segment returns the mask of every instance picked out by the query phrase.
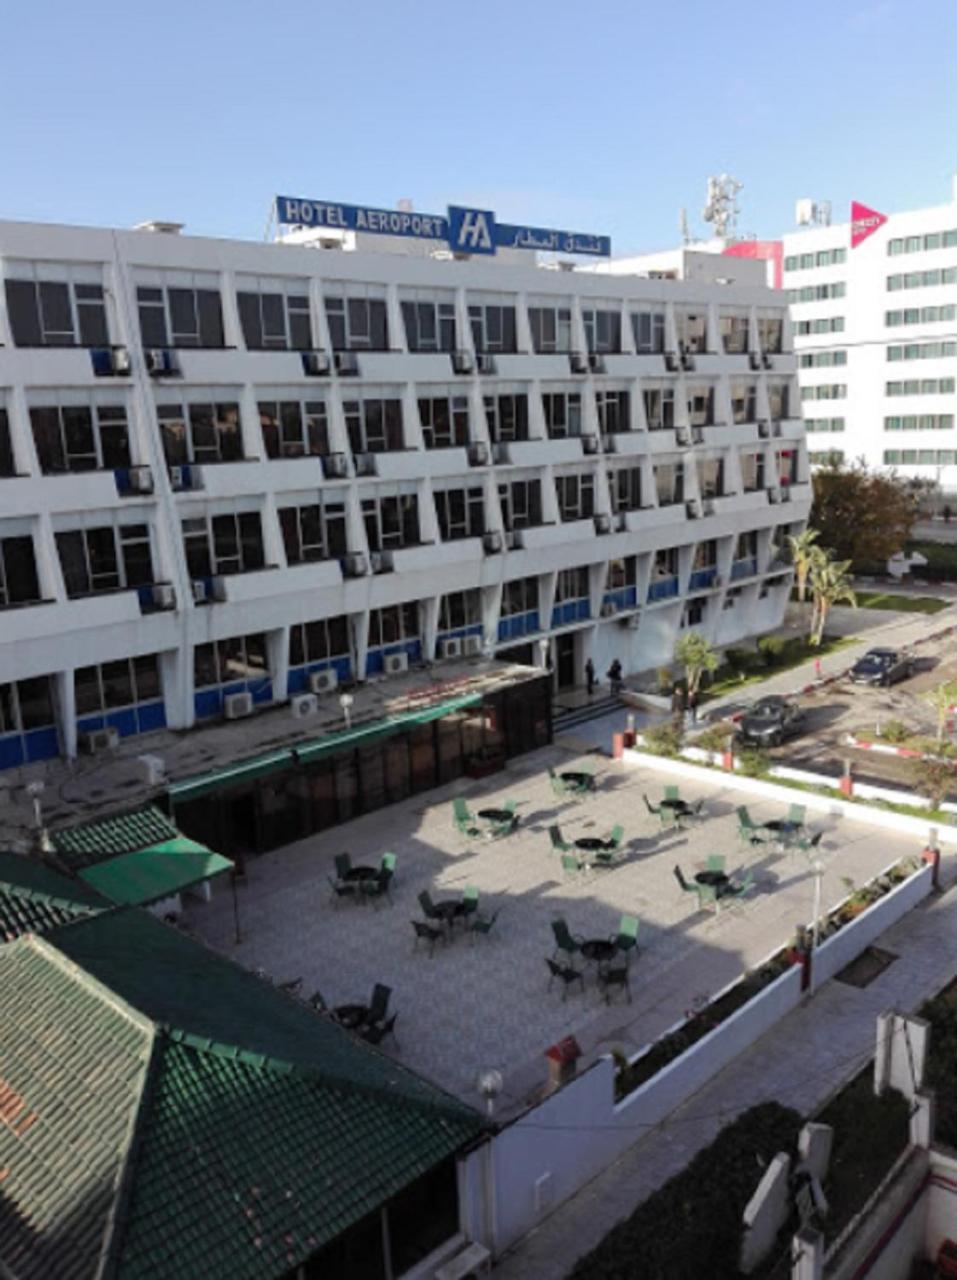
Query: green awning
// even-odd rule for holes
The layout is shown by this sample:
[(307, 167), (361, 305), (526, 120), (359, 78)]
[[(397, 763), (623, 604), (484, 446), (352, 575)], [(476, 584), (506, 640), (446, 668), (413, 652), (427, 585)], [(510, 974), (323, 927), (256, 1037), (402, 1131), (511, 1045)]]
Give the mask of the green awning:
[(145, 849), (121, 855), (80, 871), (80, 878), (115, 904), (143, 905), (168, 897), (233, 867), (231, 860), (182, 835)]
[(223, 768), (173, 783), (168, 790), (173, 803), (182, 803), (293, 767), (298, 763), (310, 763), (349, 748), (361, 746), (421, 724), (427, 723), (482, 701), (483, 694), (476, 692), (412, 711), (325, 735), (320, 738), (251, 758)]

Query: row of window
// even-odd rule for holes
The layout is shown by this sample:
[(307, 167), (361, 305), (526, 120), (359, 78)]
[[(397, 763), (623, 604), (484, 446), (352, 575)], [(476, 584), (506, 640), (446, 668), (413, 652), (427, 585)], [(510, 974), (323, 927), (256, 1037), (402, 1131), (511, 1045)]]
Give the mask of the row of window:
[(940, 467), (957, 465), (957, 450), (886, 450), (883, 454), (883, 461), (885, 465), (923, 465)]
[(950, 304), (938, 306), (932, 306), (885, 311), (885, 325), (889, 327), (896, 327), (908, 325), (942, 322), (953, 322), (957, 317), (957, 306)]
[(834, 449), (824, 451), (810, 452), (808, 456), (810, 465), (815, 466), (832, 466), (840, 464), (844, 459), (845, 455), (843, 450)]
[(884, 429), (888, 431), (901, 430), (952, 430), (954, 426), (954, 414), (931, 414), (929, 415), (909, 415), (884, 417)]
[(953, 356), (957, 355), (957, 341), (940, 341), (929, 343), (892, 345), (887, 347), (887, 360), (892, 361), (923, 359), (934, 359)]
[(886, 287), (888, 291), (896, 291), (915, 288), (932, 287), (957, 283), (957, 267), (931, 269), (917, 272), (899, 273), (887, 276)]
[(831, 333), (843, 332), (845, 327), (845, 316), (832, 316), (808, 320), (797, 320), (793, 322), (795, 335), (800, 336), (817, 335)]
[(953, 229), (945, 231), (910, 236), (893, 238), (888, 241), (888, 255), (892, 256), (915, 252), (933, 250), (957, 246), (957, 230)]
[(799, 355), (799, 367), (804, 368), (831, 367), (843, 366), (847, 364), (847, 350), (834, 350), (832, 351), (806, 352)]
[(887, 382), (885, 388), (886, 395), (891, 396), (955, 393), (955, 379), (950, 377), (935, 379), (912, 379)]
[[(5, 286), (11, 328), (16, 346), (107, 346), (111, 342), (103, 284), (7, 278)], [(137, 286), (136, 297), (141, 340), (146, 348), (221, 348), (226, 346), (221, 294), (215, 282), (194, 274), (193, 283)], [(306, 281), (286, 281), (267, 288), (237, 290), (237, 306), (245, 345), (248, 350), (312, 350), (316, 344)], [(330, 342), (334, 351), (388, 351), (394, 346), (384, 288), (351, 286), (348, 292), (328, 291), (323, 300)], [(399, 304), (409, 352), (453, 352), (464, 343), (457, 329), (454, 299), (444, 300), (403, 300)], [(518, 352), (517, 308), (511, 303), (468, 304), (468, 321), (475, 350), (489, 353)], [(552, 304), (527, 308), (533, 348), (539, 354), (573, 351), (571, 307)], [(598, 354), (622, 353), (622, 307), (603, 308), (585, 305), (582, 314), (586, 350)], [(665, 311), (661, 310), (629, 311), (635, 348), (639, 354), (665, 351)], [(706, 350), (705, 314), (676, 309), (679, 344), (690, 352)], [(749, 350), (749, 319), (745, 313), (720, 316), (721, 345), (729, 353)], [(759, 349), (779, 353), (783, 347), (783, 317), (758, 317)]]
[(808, 434), (815, 433), (836, 433), (845, 431), (845, 420), (842, 416), (833, 418), (805, 419), (805, 429)]
[(805, 386), (801, 388), (801, 401), (845, 399), (847, 392), (847, 384), (820, 384), (819, 385)]
[(796, 255), (789, 255), (784, 258), (784, 271), (804, 270), (840, 264), (846, 262), (847, 252), (844, 247), (830, 249)]
[(834, 298), (843, 298), (846, 294), (846, 282), (834, 282), (788, 289), (786, 292), (789, 303), (800, 303), (826, 300)]

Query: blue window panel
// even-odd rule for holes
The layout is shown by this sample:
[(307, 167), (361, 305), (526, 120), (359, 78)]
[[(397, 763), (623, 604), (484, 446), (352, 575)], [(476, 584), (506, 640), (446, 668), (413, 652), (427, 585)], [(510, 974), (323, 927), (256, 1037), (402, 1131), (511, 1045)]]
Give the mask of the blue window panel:
[(717, 570), (713, 567), (697, 570), (692, 573), (690, 579), (690, 589), (694, 590), (699, 589), (707, 588), (712, 586), (717, 575)]
[(54, 726), (30, 731), (24, 735), (26, 761), (36, 761), (56, 758), (59, 754), (59, 744), (57, 732)]
[(298, 667), (296, 668), (290, 668), (287, 681), (287, 690), (290, 695), (305, 691), (307, 684), (307, 667)]
[(457, 638), (464, 638), (473, 635), (482, 635), (482, 623), (446, 631), (439, 632), (437, 637), (439, 641)]
[(678, 595), (678, 581), (677, 577), (672, 577), (654, 582), (649, 586), (648, 597), (648, 601), (655, 601), (670, 598)]
[(167, 727), (165, 704), (163, 700), (158, 700), (141, 704), (137, 708), (137, 714), (139, 725), (139, 732), (143, 733)]
[(272, 701), (273, 695), (272, 679), (266, 679), (264, 680), (250, 683), (249, 689), (252, 694), (253, 702), (259, 704)]
[(756, 574), (757, 570), (756, 560), (752, 559), (744, 559), (733, 563), (731, 569), (731, 579), (736, 580)]
[(20, 766), (24, 761), (25, 757), (22, 739), (19, 734), (11, 734), (0, 737), (0, 770)]
[(139, 732), (135, 708), (131, 707), (111, 712), (106, 715), (106, 722), (109, 727), (116, 728), (121, 737), (133, 736)]
[(223, 692), (219, 687), (200, 690), (194, 694), (194, 710), (197, 718), (206, 718), (222, 714)]
[(114, 478), (118, 494), (125, 494), (130, 492), (130, 468), (118, 468), (114, 470)]
[(536, 609), (522, 614), (511, 615), (500, 620), (498, 628), (498, 637), (500, 641), (516, 638), (539, 631), (539, 614)]
[(367, 655), (366, 668), (367, 677), (382, 673), (384, 666), (384, 659), (383, 650), (379, 649), (369, 650)]
[(104, 727), (105, 721), (103, 716), (86, 716), (77, 721), (77, 730), (82, 733), (98, 731)]

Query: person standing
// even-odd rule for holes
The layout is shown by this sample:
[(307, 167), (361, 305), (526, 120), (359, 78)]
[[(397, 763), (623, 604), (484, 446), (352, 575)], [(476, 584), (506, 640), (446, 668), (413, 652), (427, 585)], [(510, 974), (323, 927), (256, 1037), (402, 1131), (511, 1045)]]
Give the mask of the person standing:
[(613, 696), (617, 696), (620, 692), (622, 685), (622, 670), (620, 661), (616, 658), (612, 663), (607, 673), (607, 677), (610, 685), (610, 690)]
[(595, 668), (592, 659), (588, 658), (585, 664), (584, 670), (588, 697), (592, 697), (596, 681), (596, 677)]
[(697, 690), (689, 692), (687, 700), (687, 707), (691, 726), (694, 727), (697, 725), (697, 709), (698, 697)]
[(678, 719), (683, 719), (685, 708), (685, 703), (683, 690), (681, 684), (677, 683), (674, 686), (671, 701), (671, 708), (672, 716)]

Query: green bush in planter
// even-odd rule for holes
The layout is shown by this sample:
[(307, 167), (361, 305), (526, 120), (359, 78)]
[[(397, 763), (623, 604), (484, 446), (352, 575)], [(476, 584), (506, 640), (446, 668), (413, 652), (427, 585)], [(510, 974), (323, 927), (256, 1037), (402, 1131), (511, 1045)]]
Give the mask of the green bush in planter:
[(788, 643), (784, 637), (777, 635), (761, 636), (757, 642), (758, 650), (766, 667), (771, 668), (777, 664), (786, 650)]
[(906, 741), (910, 735), (910, 732), (905, 724), (899, 719), (893, 719), (886, 722), (881, 728), (881, 737), (888, 743), (894, 745), (902, 743)]
[(760, 748), (745, 748), (738, 757), (738, 770), (745, 776), (755, 778), (762, 778), (767, 777), (772, 766), (772, 762), (768, 752)]
[(666, 721), (652, 726), (642, 731), (642, 735), (645, 747), (650, 753), (663, 756), (676, 756), (681, 749), (683, 736), (680, 726), (674, 721)]

